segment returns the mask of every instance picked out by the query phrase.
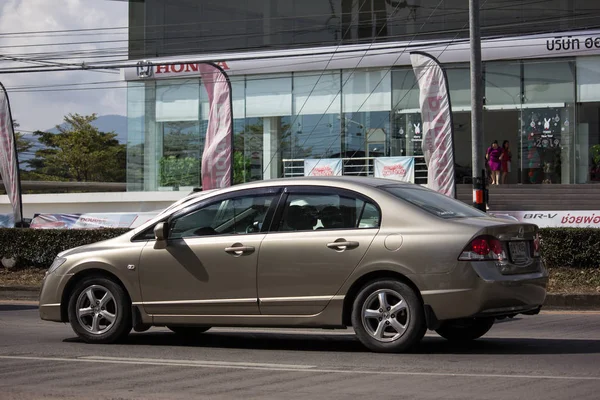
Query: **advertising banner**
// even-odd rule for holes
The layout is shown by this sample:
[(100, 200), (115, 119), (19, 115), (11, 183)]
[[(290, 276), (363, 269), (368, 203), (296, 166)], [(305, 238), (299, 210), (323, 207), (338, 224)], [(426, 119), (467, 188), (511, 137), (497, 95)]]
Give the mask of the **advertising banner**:
[(304, 159), (304, 176), (342, 176), (342, 159)]
[(488, 214), (494, 217), (510, 219), (525, 223), (532, 223), (537, 225), (541, 228), (571, 228), (600, 228), (600, 210), (594, 211), (497, 211), (499, 212), (488, 211)]
[(133, 229), (141, 225), (156, 216), (159, 212), (145, 212), (143, 213), (99, 213), (77, 214), (40, 214), (35, 216), (32, 221), (30, 227), (33, 229), (88, 229), (111, 228), (126, 228)]
[(14, 218), (13, 214), (0, 214), (0, 228), (12, 228), (15, 226), (14, 222)]
[(435, 58), (426, 53), (418, 52), (411, 52), (411, 60), (420, 90), (420, 105), (423, 127), (422, 146), (423, 152), (428, 169), (428, 188), (454, 198), (456, 197), (454, 157), (453, 128), (449, 90), (445, 72)]
[(210, 108), (209, 113), (205, 144), (202, 159), (202, 189), (207, 190), (228, 187), (232, 185), (232, 141), (233, 133), (231, 88), (230, 83), (223, 69), (214, 64), (199, 64), (199, 70), (202, 80), (202, 84), (207, 90)]
[(3, 85), (0, 82), (0, 172), (8, 197), (13, 209), (14, 221), (15, 225), (20, 225), (22, 221), (22, 202), (17, 149), (12, 117), (10, 107), (8, 96)]
[(414, 183), (415, 162), (413, 157), (379, 157), (374, 159), (374, 177), (379, 178), (392, 179), (400, 181)]

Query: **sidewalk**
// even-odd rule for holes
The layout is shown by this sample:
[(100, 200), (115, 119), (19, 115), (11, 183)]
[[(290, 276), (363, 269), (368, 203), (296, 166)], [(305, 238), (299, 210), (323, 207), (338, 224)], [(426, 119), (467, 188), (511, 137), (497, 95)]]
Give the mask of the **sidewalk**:
[[(585, 310), (600, 310), (600, 294), (555, 294), (549, 293), (544, 304), (544, 309), (562, 309)], [(17, 286), (0, 286), (0, 301), (4, 300), (19, 301), (38, 301), (39, 287)]]

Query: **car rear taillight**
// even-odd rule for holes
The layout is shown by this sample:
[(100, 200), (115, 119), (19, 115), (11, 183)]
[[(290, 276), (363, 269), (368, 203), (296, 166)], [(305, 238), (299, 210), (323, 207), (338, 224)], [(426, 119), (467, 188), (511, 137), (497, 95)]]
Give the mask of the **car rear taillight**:
[(464, 249), (459, 257), (459, 261), (479, 261), (492, 260), (499, 261), (507, 259), (506, 253), (501, 242), (496, 238), (492, 236), (479, 236), (471, 241)]
[(541, 254), (540, 248), (541, 250), (541, 246), (539, 234), (540, 233), (536, 233), (535, 237), (533, 241), (533, 249), (532, 253), (534, 258), (539, 258)]

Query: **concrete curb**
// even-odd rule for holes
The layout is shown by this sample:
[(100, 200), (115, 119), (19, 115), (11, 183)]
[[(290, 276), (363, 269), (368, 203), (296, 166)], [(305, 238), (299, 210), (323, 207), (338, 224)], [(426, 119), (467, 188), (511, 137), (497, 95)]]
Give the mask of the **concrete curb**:
[(40, 287), (22, 286), (0, 286), (0, 300), (23, 300), (30, 301), (35, 300), (36, 302), (39, 298)]
[(543, 308), (550, 309), (577, 309), (596, 310), (600, 310), (600, 294), (548, 294)]
[[(600, 294), (548, 294), (545, 301), (543, 309), (567, 309), (590, 310), (600, 310)], [(0, 300), (16, 300), (37, 301), (39, 297), (40, 287), (22, 286), (0, 286)]]

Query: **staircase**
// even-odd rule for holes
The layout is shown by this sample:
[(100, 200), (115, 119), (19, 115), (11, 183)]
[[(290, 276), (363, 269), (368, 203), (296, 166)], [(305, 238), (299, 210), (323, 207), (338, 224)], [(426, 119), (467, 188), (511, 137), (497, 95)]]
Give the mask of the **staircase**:
[[(589, 210), (600, 210), (600, 184), (564, 185), (550, 185), (546, 184), (534, 185), (518, 185), (489, 186), (489, 200), (488, 205), (490, 211), (566, 211)], [(472, 185), (459, 184), (457, 188), (457, 195), (459, 200), (471, 205), (473, 201)]]

